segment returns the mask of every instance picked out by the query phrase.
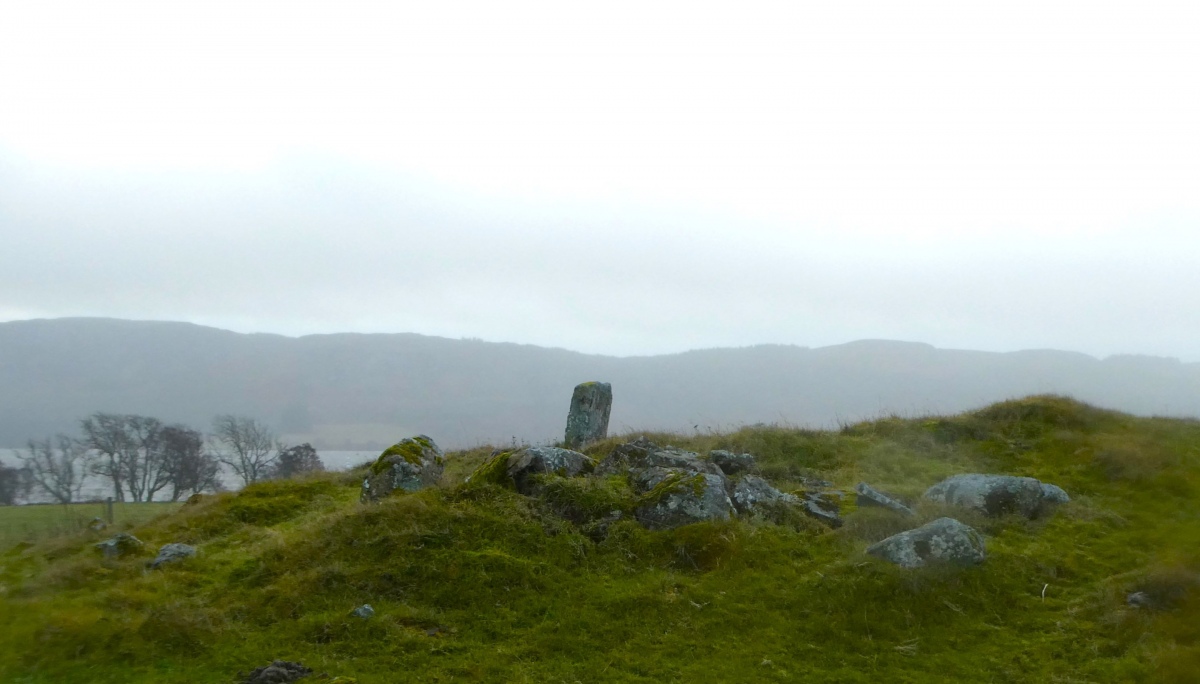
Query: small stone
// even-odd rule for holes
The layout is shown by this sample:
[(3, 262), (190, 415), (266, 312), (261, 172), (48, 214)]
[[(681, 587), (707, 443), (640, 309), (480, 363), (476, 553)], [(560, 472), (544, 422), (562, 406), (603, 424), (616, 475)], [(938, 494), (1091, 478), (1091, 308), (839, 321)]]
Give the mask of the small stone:
[(172, 543), (162, 546), (157, 556), (149, 565), (152, 569), (157, 568), (163, 565), (173, 563), (195, 556), (197, 552), (196, 548), (190, 545), (179, 543)]
[(586, 382), (575, 387), (571, 400), (564, 441), (568, 448), (577, 449), (606, 438), (612, 402), (612, 392), (610, 383), (594, 382)]
[(375, 610), (368, 604), (364, 604), (355, 608), (351, 612), (351, 616), (365, 620), (369, 619), (375, 615)]
[(276, 660), (269, 665), (254, 669), (241, 684), (291, 684), (311, 674), (312, 670), (297, 662)]
[(736, 454), (732, 452), (724, 450), (712, 450), (709, 455), (709, 460), (716, 465), (727, 475), (734, 475), (755, 470), (756, 464), (754, 457), (748, 453)]
[(1147, 592), (1138, 591), (1128, 594), (1126, 603), (1132, 607), (1137, 608), (1153, 608), (1155, 603)]
[(976, 530), (952, 518), (940, 518), (921, 527), (896, 534), (868, 547), (866, 553), (889, 561), (905, 568), (917, 568), (933, 562), (940, 562), (955, 565), (973, 565), (983, 562), (986, 556), (983, 538)]
[(874, 489), (864, 482), (861, 482), (855, 486), (856, 498), (856, 504), (860, 507), (882, 507), (909, 516), (915, 515), (912, 509), (893, 497)]
[(121, 532), (111, 538), (95, 545), (95, 547), (102, 552), (105, 559), (116, 559), (140, 551), (144, 546), (143, 542), (130, 534)]
[(101, 518), (97, 517), (94, 517), (87, 526), (89, 530), (96, 532), (105, 530), (108, 526), (107, 522)]

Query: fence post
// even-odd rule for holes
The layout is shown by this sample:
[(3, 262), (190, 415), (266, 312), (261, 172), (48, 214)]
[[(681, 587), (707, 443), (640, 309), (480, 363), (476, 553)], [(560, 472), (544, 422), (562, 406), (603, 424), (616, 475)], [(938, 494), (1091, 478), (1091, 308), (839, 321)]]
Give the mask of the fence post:
[(113, 497), (109, 496), (106, 500), (106, 517), (108, 525), (112, 525), (114, 521), (113, 508)]

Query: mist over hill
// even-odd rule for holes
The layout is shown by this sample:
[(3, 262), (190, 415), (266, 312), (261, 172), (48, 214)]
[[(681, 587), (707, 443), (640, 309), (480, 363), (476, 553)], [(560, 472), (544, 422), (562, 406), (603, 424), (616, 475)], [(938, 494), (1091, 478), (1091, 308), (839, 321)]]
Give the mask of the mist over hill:
[(1155, 357), (1119, 356), (1101, 360), (1078, 353), (1044, 350), (1003, 353), (938, 349), (926, 344), (871, 340), (815, 349), (777, 345), (705, 350), (650, 357), (610, 357), (525, 345), (439, 338), (412, 334), (328, 334), (293, 338), (268, 334), (242, 334), (185, 323), (74, 318), (0, 323), (0, 446), (18, 447), (29, 438), (75, 429), (79, 418), (96, 411), (141, 413), (206, 429), (216, 413), (239, 413), (265, 420), (291, 442), (309, 441), (322, 449), (371, 449), (421, 431), (449, 447), (560, 439), (573, 386), (589, 379), (613, 384), (614, 404), (609, 430), (715, 431), (758, 422), (823, 427), (896, 413), (907, 416), (964, 411), (1000, 400), (1037, 393), (1063, 393), (1097, 405), (1141, 415), (1200, 416), (1200, 364)]

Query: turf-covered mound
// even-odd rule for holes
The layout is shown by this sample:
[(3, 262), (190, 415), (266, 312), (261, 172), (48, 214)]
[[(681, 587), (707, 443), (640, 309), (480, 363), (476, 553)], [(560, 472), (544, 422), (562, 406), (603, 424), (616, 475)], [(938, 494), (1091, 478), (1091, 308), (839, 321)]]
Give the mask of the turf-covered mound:
[[(1200, 422), (1129, 417), (1054, 397), (1034, 397), (955, 417), (877, 420), (829, 433), (756, 426), (725, 435), (646, 435), (647, 440), (696, 453), (754, 454), (756, 474), (784, 492), (803, 492), (816, 482), (841, 499), (843, 526), (835, 530), (809, 517), (733, 517), (666, 529), (647, 529), (634, 515), (610, 516), (641, 501), (625, 477), (544, 475), (528, 494), (487, 478), (464, 479), (494, 457), (491, 447), (447, 454), (441, 485), (360, 504), (363, 471), (257, 484), (239, 493), (200, 497), (173, 514), (134, 528), (71, 536), (5, 550), (0, 559), (0, 682), (227, 682), (275, 660), (301, 663), (315, 673), (301, 682), (351, 678), (363, 683), (405, 681), (988, 681), (1191, 682), (1200, 667)], [(996, 517), (921, 497), (931, 486), (964, 472), (1032, 477), (1064, 488), (1071, 500), (1032, 520), (1016, 513)], [(974, 565), (903, 568), (865, 554), (868, 545), (948, 516), (982, 533), (987, 559)], [(866, 481), (912, 508), (913, 516), (878, 506), (855, 507), (854, 486)], [(132, 532), (145, 546), (126, 554), (105, 557), (94, 545), (119, 531)], [(159, 549), (170, 543), (194, 545), (196, 554), (149, 571)], [(583, 451), (594, 463), (603, 463), (629, 436), (593, 444)], [(350, 612), (365, 603), (374, 609), (366, 619)]]

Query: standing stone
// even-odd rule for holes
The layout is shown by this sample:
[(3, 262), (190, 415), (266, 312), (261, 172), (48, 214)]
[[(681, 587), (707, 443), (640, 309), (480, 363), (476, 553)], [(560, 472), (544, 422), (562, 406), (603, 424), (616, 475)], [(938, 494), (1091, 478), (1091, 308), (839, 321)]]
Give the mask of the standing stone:
[(587, 382), (576, 386), (572, 396), (565, 434), (565, 443), (568, 448), (577, 449), (606, 438), (612, 400), (612, 392), (610, 383)]

